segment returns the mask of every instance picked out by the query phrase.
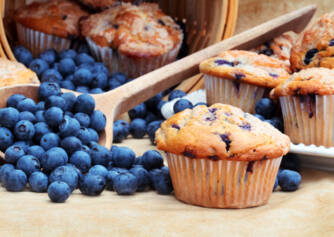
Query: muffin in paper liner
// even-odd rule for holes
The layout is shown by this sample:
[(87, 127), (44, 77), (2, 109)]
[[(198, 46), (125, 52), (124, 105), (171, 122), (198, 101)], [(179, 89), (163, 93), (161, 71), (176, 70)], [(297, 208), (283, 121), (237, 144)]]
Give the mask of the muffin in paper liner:
[(284, 133), (288, 135), (294, 144), (302, 143), (306, 145), (312, 145), (330, 147), (334, 146), (334, 71), (326, 68), (309, 68), (293, 74), (291, 77), (271, 91), (271, 98), (279, 98), (282, 110), (284, 122)]
[(204, 74), (205, 86), (208, 104), (221, 103), (230, 104), (239, 107), (245, 111), (245, 112), (254, 113), (255, 103), (263, 97), (269, 94), (270, 90), (289, 77), (289, 69), (282, 61), (262, 54), (260, 55), (254, 52), (235, 50), (229, 50), (221, 53), (216, 57), (206, 60), (200, 64), (200, 71)]
[(71, 40), (66, 38), (63, 38), (52, 35), (46, 34), (42, 32), (33, 30), (23, 26), (20, 24), (15, 24), (17, 25), (17, 29), (18, 39), (19, 43), (25, 47), (29, 50), (30, 50), (33, 56), (36, 57), (41, 53), (48, 49), (54, 49), (58, 52), (59, 52), (64, 49), (69, 49), (71, 45)]
[(236, 107), (224, 104), (215, 104), (209, 107), (199, 105), (192, 110), (188, 109), (176, 114), (161, 124), (155, 135), (158, 150), (165, 151), (176, 198), (186, 203), (207, 207), (218, 208), (243, 208), (264, 205), (268, 200), (272, 192), (282, 156), (288, 152), (290, 144), (290, 139), (269, 124), (260, 120), (252, 115), (244, 112)]
[(101, 47), (96, 44), (88, 37), (85, 38), (89, 46), (91, 52), (94, 57), (99, 61), (103, 62), (108, 68), (112, 72), (122, 72), (130, 78), (135, 78), (145, 74), (167, 64), (176, 60), (179, 51), (181, 46), (181, 43), (175, 48), (168, 52), (164, 54), (152, 57), (132, 57), (122, 53), (109, 47)]
[(155, 3), (143, 3), (138, 5), (134, 5), (129, 3), (122, 3), (122, 4), (93, 15), (80, 22), (82, 34), (86, 39), (92, 53), (98, 60), (103, 62), (112, 72), (123, 72), (130, 78), (135, 78), (154, 70), (164, 65), (176, 60), (179, 51), (183, 40), (183, 34), (179, 25), (175, 23), (173, 19), (163, 13)]

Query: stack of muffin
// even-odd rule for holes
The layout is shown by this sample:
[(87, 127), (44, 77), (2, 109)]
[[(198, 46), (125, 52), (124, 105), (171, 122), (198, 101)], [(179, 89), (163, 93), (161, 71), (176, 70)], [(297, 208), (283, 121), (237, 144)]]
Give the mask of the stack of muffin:
[[(141, 1), (125, 1), (126, 3), (114, 0), (101, 0), (97, 1), (83, 0), (76, 2), (68, 0), (54, 0), (45, 2), (35, 2), (22, 8), (17, 10), (15, 17), (17, 28), (19, 43), (29, 49), (36, 56), (47, 49), (52, 48), (58, 51), (74, 47), (77, 39), (84, 38), (88, 43), (91, 51), (97, 58), (105, 63), (111, 71), (124, 72), (129, 78), (134, 78), (160, 67), (175, 60), (180, 49), (183, 39), (183, 33), (178, 24), (176, 24), (172, 18), (164, 14), (159, 8), (157, 4), (151, 3), (141, 3)], [(101, 10), (101, 12), (95, 12)]]
[[(261, 205), (267, 202), (274, 184), (281, 157), (288, 152), (290, 142), (311, 145), (330, 147), (334, 145), (334, 12), (323, 16), (299, 35), (289, 32), (252, 51), (232, 50), (222, 52), (216, 57), (208, 59), (200, 64), (200, 70), (204, 75), (207, 100), (210, 107), (198, 106), (191, 110), (187, 109), (173, 116), (162, 124), (156, 135), (157, 147), (166, 152), (176, 197), (187, 203), (210, 207), (239, 208)], [(284, 121), (285, 134), (250, 114), (254, 113), (255, 103), (265, 96), (280, 100)]]

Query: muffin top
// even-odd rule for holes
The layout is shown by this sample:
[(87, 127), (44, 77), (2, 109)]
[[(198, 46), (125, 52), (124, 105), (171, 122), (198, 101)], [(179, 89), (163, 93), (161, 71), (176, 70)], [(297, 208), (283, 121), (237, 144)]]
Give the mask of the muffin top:
[(323, 15), (315, 22), (308, 27), (300, 34), (292, 48), (290, 60), (291, 68), (295, 71), (305, 68), (315, 67), (319, 67), (334, 68), (334, 59), (332, 56), (334, 53), (334, 12)]
[(239, 50), (228, 50), (221, 53), (216, 57), (205, 60), (200, 65), (200, 70), (201, 72), (212, 76), (221, 77), (225, 79), (236, 80), (259, 86), (273, 88), (286, 79), (289, 75), (287, 66), (281, 61), (262, 54), (258, 54), (254, 52)]
[(159, 56), (179, 46), (182, 42), (183, 36), (182, 31), (178, 25), (174, 22), (172, 18), (164, 14), (159, 8), (157, 4), (149, 3), (143, 3), (138, 6), (127, 3), (108, 9), (100, 13), (91, 15), (88, 19), (81, 21), (82, 30), (82, 34), (92, 40), (101, 47), (111, 47), (123, 53), (133, 57), (144, 57)]
[(187, 109), (174, 115), (170, 118), (162, 123), (160, 128), (156, 131), (155, 138), (158, 149), (175, 154), (183, 155), (192, 158), (196, 158), (218, 160), (222, 159), (227, 160), (250, 161), (277, 158), (286, 154), (289, 150), (290, 139), (268, 123), (262, 121), (250, 114), (244, 112), (240, 109), (231, 105), (221, 104), (215, 104), (209, 107), (203, 106), (196, 106), (193, 110)]
[(26, 68), (23, 64), (5, 59), (4, 58), (0, 58), (0, 87), (3, 87), (11, 85), (22, 84), (39, 84), (39, 81), (36, 74), (32, 71)]
[(309, 68), (293, 74), (285, 81), (272, 90), (270, 94), (272, 98), (276, 98), (280, 96), (297, 95), (330, 95), (334, 94), (334, 70), (329, 69), (325, 68)]
[(76, 37), (79, 36), (79, 20), (83, 17), (88, 16), (88, 13), (81, 8), (78, 4), (69, 0), (51, 0), (53, 1), (41, 2), (34, 2), (31, 4), (17, 10), (15, 17), (16, 22), (28, 28), (48, 34), (54, 35), (59, 37), (66, 38)]
[(115, 6), (115, 4), (118, 4), (122, 2), (136, 2), (136, 0), (76, 0), (79, 1), (81, 3), (94, 10), (101, 10), (106, 9), (110, 7)]

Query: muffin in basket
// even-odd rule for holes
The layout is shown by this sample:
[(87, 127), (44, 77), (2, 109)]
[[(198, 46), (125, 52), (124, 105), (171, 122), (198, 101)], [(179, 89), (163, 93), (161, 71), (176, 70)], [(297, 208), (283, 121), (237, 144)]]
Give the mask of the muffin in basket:
[(333, 58), (334, 50), (334, 12), (323, 15), (315, 22), (308, 27), (301, 33), (293, 46), (291, 51), (291, 55), (290, 59), (291, 67), (294, 71), (298, 71), (302, 69), (314, 67), (323, 67), (333, 69), (334, 67), (334, 56)]
[(35, 72), (31, 71), (31, 70), (26, 68), (23, 64), (5, 59), (4, 58), (0, 58), (0, 87), (2, 87), (19, 84), (39, 84), (39, 81)]
[(93, 10), (103, 10), (114, 6), (118, 4), (122, 4), (122, 2), (130, 2), (138, 4), (143, 1), (139, 0), (76, 0), (79, 2), (84, 5)]
[(129, 3), (125, 3), (120, 5), (106, 10), (100, 13), (91, 15), (88, 19), (81, 21), (82, 33), (85, 36), (91, 50), (98, 60), (103, 61), (109, 68), (112, 72), (119, 71), (125, 73), (131, 78), (134, 78), (144, 74), (175, 60), (182, 44), (183, 34), (179, 26), (174, 22), (172, 18), (164, 14), (159, 8), (157, 4), (149, 3), (143, 3), (137, 6)]
[(35, 57), (36, 56), (47, 49), (53, 48), (58, 51), (64, 49), (68, 49), (71, 45), (71, 40), (72, 40), (80, 36), (79, 27), (79, 20), (83, 17), (87, 17), (88, 13), (84, 10), (76, 3), (69, 0), (51, 0), (53, 1), (41, 2), (35, 2), (22, 8), (18, 9), (15, 15), (19, 43), (29, 49)]
[(271, 98), (279, 98), (282, 110), (284, 121), (284, 131), (290, 138), (293, 143), (303, 143), (306, 145), (314, 144), (318, 146), (322, 145), (328, 147), (334, 146), (334, 70), (323, 68), (309, 68), (293, 74), (291, 77), (271, 91)]
[(200, 70), (204, 75), (205, 86), (208, 104), (221, 103), (230, 104), (239, 107), (246, 112), (253, 113), (257, 101), (261, 99), (264, 95), (269, 94), (270, 90), (276, 86), (281, 82), (288, 78), (288, 67), (281, 61), (262, 54), (258, 54), (253, 52), (238, 50), (229, 50), (221, 53), (216, 57), (206, 60), (200, 64)]
[(187, 109), (174, 115), (169, 119), (162, 123), (161, 127), (157, 130), (155, 138), (158, 149), (165, 151), (176, 198), (186, 203), (208, 207), (223, 208), (242, 208), (262, 205), (266, 203), (271, 195), (282, 156), (288, 152), (290, 142), (289, 138), (267, 123), (233, 106), (222, 104), (215, 104), (209, 107), (203, 106), (196, 106), (193, 110)]

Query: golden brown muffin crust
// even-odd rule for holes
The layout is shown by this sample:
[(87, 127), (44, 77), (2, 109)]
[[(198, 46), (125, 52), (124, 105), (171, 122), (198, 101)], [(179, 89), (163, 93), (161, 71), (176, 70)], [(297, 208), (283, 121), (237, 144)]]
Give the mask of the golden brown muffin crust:
[(251, 114), (245, 113), (239, 108), (224, 104), (215, 104), (209, 107), (203, 106), (197, 106), (192, 110), (188, 109), (174, 115), (169, 119), (162, 123), (155, 135), (158, 149), (175, 154), (183, 155), (192, 158), (197, 158), (217, 160), (222, 159), (229, 160), (248, 161), (277, 158), (286, 154), (289, 149), (290, 139), (279, 131), (269, 124), (260, 120)]
[(254, 52), (239, 50), (229, 50), (221, 53), (216, 57), (206, 60), (200, 64), (200, 72), (213, 76), (220, 77), (225, 79), (236, 80), (263, 87), (273, 88), (283, 81), (289, 76), (286, 65), (281, 61), (264, 55), (260, 55)]
[(53, 1), (41, 2), (35, 2), (22, 8), (18, 9), (15, 15), (15, 20), (20, 24), (28, 28), (48, 34), (53, 35), (64, 38), (76, 37), (80, 35), (79, 28), (79, 20), (84, 17), (88, 17), (88, 12), (82, 9), (77, 3), (67, 0), (51, 0)]
[(280, 96), (299, 95), (307, 95), (311, 94), (322, 95), (330, 95), (334, 94), (334, 70), (329, 69), (325, 68), (309, 68), (300, 71), (291, 75), (286, 81), (282, 83), (272, 90), (270, 94), (272, 98), (276, 98)]
[(334, 12), (323, 15), (318, 20), (308, 27), (300, 34), (292, 48), (290, 60), (291, 68), (295, 71), (306, 68), (315, 67), (319, 67), (334, 68)]
[(172, 18), (164, 14), (159, 8), (157, 4), (149, 3), (143, 3), (138, 6), (127, 3), (114, 7), (97, 14), (94, 14), (81, 22), (82, 30), (82, 34), (92, 40), (98, 45), (102, 47), (111, 47), (129, 56), (138, 57), (144, 57), (159, 56), (179, 46), (183, 38), (182, 32), (179, 26), (174, 22)]
[(39, 84), (39, 81), (35, 72), (31, 71), (31, 70), (26, 68), (23, 64), (5, 59), (4, 58), (0, 58), (0, 87), (3, 87), (11, 85), (22, 84)]

